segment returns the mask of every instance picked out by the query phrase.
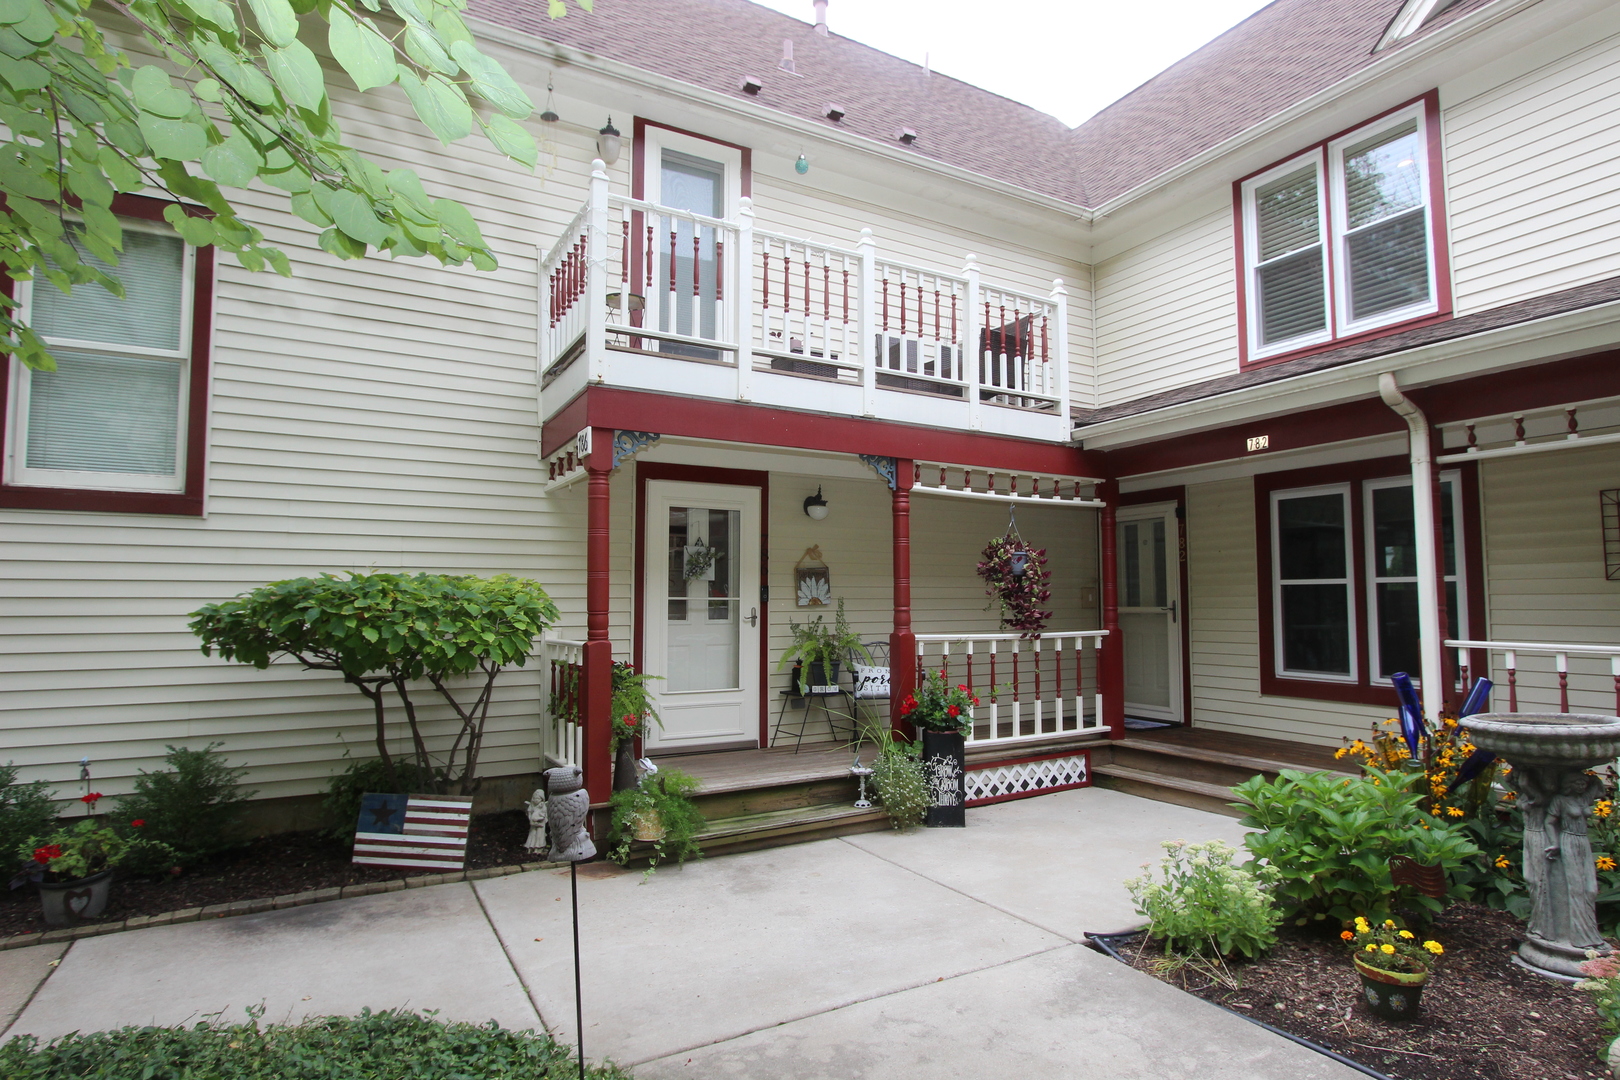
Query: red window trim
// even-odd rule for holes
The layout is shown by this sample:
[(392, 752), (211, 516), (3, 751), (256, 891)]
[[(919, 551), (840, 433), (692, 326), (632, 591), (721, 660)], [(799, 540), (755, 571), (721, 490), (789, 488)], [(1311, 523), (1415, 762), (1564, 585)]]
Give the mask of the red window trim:
[[(1295, 698), (1382, 706), (1393, 711), (1397, 703), (1393, 688), (1371, 676), (1366, 587), (1365, 513), (1362, 482), (1410, 475), (1410, 460), (1396, 456), (1301, 469), (1260, 474), (1254, 478), (1259, 668), (1261, 696)], [(1275, 635), (1271, 527), (1271, 495), (1275, 491), (1331, 484), (1350, 484), (1352, 594), (1354, 602), (1353, 642), (1359, 674), (1355, 683), (1326, 682), (1278, 675), (1275, 668)], [(1467, 597), (1468, 618), (1467, 635), (1477, 640), (1486, 637), (1485, 599), (1478, 471), (1475, 462), (1443, 467), (1445, 472), (1457, 471), (1461, 484), (1464, 580), (1460, 583)]]
[[(211, 334), (214, 278), (214, 247), (196, 248), (188, 400), (185, 407), (185, 490), (178, 492), (111, 491), (14, 485), (0, 481), (0, 508), (203, 516), (209, 415)], [(111, 209), (118, 216), (161, 222), (167, 201), (143, 196), (119, 194), (114, 199)], [(10, 359), (0, 365), (0, 446), (8, 437)], [(12, 295), (13, 283), (8, 278), (2, 283), (7, 295)]]
[[(1433, 89), (1344, 129), (1239, 178), (1233, 184), (1233, 218), (1237, 300), (1237, 332), (1240, 369), (1263, 367), (1448, 320), (1454, 316), (1443, 168), (1441, 117), (1438, 89)], [(1248, 276), (1246, 262), (1243, 187), (1249, 180), (1279, 166), (1314, 153), (1325, 156), (1328, 144), (1421, 102), (1423, 107), (1430, 204), (1430, 241), (1433, 254), (1437, 311), (1350, 335), (1337, 335), (1336, 287), (1337, 281), (1336, 261), (1331, 257), (1334, 238), (1329, 236), (1323, 250), (1327, 258), (1328, 287), (1327, 296), (1329, 326), (1334, 334), (1328, 340), (1258, 359), (1250, 360), (1248, 334)]]

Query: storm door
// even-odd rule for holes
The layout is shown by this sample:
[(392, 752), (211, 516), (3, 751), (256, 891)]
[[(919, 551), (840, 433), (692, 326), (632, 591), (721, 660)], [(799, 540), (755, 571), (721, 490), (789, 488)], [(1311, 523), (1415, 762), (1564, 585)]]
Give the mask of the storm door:
[(1121, 508), (1117, 522), (1118, 606), (1125, 669), (1124, 706), (1127, 717), (1182, 723), (1182, 658), (1181, 637), (1179, 533), (1174, 504)]

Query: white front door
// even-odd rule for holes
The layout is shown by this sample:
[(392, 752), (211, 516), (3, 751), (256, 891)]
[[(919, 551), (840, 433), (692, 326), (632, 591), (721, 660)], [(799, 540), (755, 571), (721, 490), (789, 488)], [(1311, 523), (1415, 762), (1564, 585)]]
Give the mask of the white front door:
[(1125, 673), (1125, 711), (1127, 716), (1181, 723), (1182, 719), (1182, 658), (1181, 637), (1179, 533), (1174, 504), (1159, 504), (1121, 509), (1117, 520), (1118, 612), (1122, 637)]
[(755, 487), (651, 480), (646, 484), (643, 671), (657, 677), (651, 685), (664, 728), (651, 727), (644, 740), (646, 749), (666, 751), (758, 740), (759, 664), (762, 628), (759, 609), (760, 583), (761, 492)]

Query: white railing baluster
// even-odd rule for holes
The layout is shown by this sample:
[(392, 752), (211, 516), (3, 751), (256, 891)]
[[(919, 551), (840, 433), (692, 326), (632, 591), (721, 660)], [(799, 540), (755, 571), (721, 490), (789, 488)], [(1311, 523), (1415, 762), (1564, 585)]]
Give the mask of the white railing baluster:
[[(1083, 668), (1088, 641), (1095, 651), (1105, 630), (1053, 632), (1031, 640), (1014, 633), (917, 634), (918, 675), (923, 678), (930, 671), (945, 670), (951, 684), (966, 684), (981, 700), (968, 741), (975, 744), (1017, 742), (1068, 734), (1105, 731), (1099, 711), (1086, 721)], [(1065, 679), (1063, 655), (1068, 653), (1073, 669)], [(1068, 722), (1065, 701), (1073, 701), (1072, 725)], [(1010, 693), (1011, 701), (1003, 710), (1002, 692)], [(937, 659), (930, 667), (929, 648), (937, 650)], [(1007, 734), (1001, 733), (1004, 710), (1008, 721)]]
[[(1480, 650), (1486, 653), (1486, 662), (1480, 675), (1494, 676), (1495, 670), (1490, 659), (1495, 653), (1502, 656), (1501, 670), (1506, 674), (1508, 694), (1507, 712), (1519, 712), (1519, 696), (1522, 688), (1529, 693), (1533, 702), (1539, 699), (1546, 702), (1540, 708), (1551, 711), (1555, 694), (1558, 712), (1570, 713), (1571, 677), (1581, 680), (1574, 692), (1583, 696), (1601, 695), (1602, 708), (1607, 709), (1612, 692), (1616, 714), (1620, 716), (1620, 645), (1509, 642), (1474, 640), (1446, 640), (1443, 645), (1459, 650), (1459, 663), (1463, 665), (1462, 655), (1465, 650)], [(1529, 682), (1521, 687), (1519, 653), (1534, 657), (1551, 657), (1551, 672), (1543, 668), (1528, 673)], [(1571, 671), (1571, 657), (1582, 660), (1608, 660), (1609, 667), (1607, 674), (1588, 669)], [(1587, 681), (1594, 677), (1604, 681), (1600, 690), (1594, 690)], [(1533, 712), (1538, 706), (1531, 704), (1526, 707)]]

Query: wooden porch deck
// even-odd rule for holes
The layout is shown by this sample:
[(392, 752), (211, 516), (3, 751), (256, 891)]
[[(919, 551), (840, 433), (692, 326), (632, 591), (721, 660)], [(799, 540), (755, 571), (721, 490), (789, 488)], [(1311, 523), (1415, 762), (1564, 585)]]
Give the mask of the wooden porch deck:
[[(842, 744), (818, 744), (795, 753), (791, 747), (763, 749), (737, 749), (657, 756), (652, 759), (662, 767), (675, 768), (690, 774), (702, 782), (702, 793), (708, 795), (761, 788), (801, 784), (850, 777), (849, 769), (854, 760), (853, 750)], [(863, 756), (869, 760), (875, 751), (870, 746), (861, 748)]]
[(1210, 730), (1205, 728), (1172, 727), (1130, 732), (1115, 745), (1138, 745), (1163, 754), (1234, 764), (1260, 763), (1293, 769), (1335, 771), (1353, 774), (1360, 771), (1353, 760), (1333, 758), (1336, 747), (1307, 744), (1286, 740)]

